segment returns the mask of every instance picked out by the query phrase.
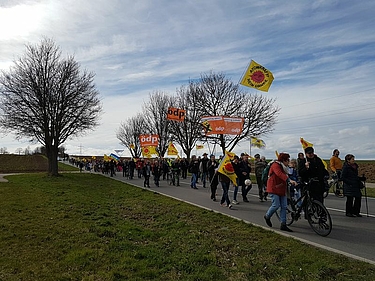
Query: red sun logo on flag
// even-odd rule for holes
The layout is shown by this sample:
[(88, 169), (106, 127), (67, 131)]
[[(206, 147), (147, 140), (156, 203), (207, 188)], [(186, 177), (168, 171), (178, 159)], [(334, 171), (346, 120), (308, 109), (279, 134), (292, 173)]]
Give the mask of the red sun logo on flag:
[(147, 148), (145, 148), (144, 151), (145, 154), (148, 154), (149, 153), (149, 149)]
[(253, 82), (257, 84), (261, 84), (265, 79), (265, 74), (260, 70), (258, 70), (256, 71), (251, 74), (250, 73), (250, 78)]

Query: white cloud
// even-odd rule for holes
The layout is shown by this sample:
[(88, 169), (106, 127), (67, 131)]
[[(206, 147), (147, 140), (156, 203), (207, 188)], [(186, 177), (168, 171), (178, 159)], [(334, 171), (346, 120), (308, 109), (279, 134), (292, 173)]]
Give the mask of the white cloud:
[[(38, 43), (43, 36), (51, 37), (60, 45), (64, 54), (73, 54), (83, 67), (96, 73), (95, 82), (103, 97), (104, 113), (99, 128), (83, 137), (67, 141), (68, 151), (86, 151), (93, 154), (119, 148), (115, 134), (120, 122), (140, 112), (143, 103), (155, 89), (173, 93), (176, 88), (208, 71), (223, 72), (237, 83), (251, 58), (265, 66), (274, 73), (275, 79), (267, 96), (277, 99), (276, 104), (281, 107), (281, 114), (274, 132), (262, 137), (267, 142), (267, 149), (258, 152), (274, 158), (274, 150), (287, 151), (293, 154), (300, 151), (299, 136), (304, 137), (315, 144), (319, 154), (329, 158), (333, 148), (337, 147), (343, 152), (354, 152), (357, 158), (375, 158), (371, 143), (375, 136), (370, 128), (374, 121), (372, 113), (375, 103), (373, 80), (375, 72), (373, 52), (375, 45), (375, 35), (373, 31), (375, 20), (375, 2), (319, 1), (308, 3), (295, 0), (275, 3), (240, 1), (164, 1), (47, 0), (43, 1), (3, 1), (0, 5), (0, 24), (8, 28), (0, 34), (0, 69), (9, 69), (13, 59), (23, 54), (25, 43)], [(0, 147), (7, 146), (11, 152), (20, 146), (25, 148), (28, 144), (16, 143), (9, 137), (0, 138)], [(250, 150), (245, 142), (238, 146), (239, 151)], [(253, 93), (254, 89), (243, 89)]]

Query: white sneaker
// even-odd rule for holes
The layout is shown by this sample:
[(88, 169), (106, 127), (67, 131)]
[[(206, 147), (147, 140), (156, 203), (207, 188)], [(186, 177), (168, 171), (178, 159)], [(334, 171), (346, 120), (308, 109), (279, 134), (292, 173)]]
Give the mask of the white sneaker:
[(236, 200), (233, 200), (232, 203), (234, 205), (236, 205), (240, 203)]

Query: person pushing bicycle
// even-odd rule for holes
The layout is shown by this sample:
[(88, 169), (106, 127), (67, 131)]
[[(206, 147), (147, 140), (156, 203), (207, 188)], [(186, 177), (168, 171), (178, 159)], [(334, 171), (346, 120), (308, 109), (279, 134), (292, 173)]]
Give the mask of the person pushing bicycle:
[(310, 179), (315, 178), (319, 180), (311, 187), (310, 194), (312, 198), (319, 201), (323, 203), (323, 194), (325, 190), (325, 184), (324, 182), (325, 178), (329, 176), (328, 172), (325, 167), (322, 161), (314, 152), (313, 147), (306, 147), (305, 152), (306, 158), (300, 162), (301, 164), (298, 169), (298, 172), (303, 182), (308, 182)]

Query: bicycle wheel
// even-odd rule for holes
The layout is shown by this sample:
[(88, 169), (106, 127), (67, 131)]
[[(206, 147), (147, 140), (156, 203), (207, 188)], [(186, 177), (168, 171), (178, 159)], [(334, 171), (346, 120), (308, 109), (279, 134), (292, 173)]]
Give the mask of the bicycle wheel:
[(337, 181), (333, 186), (334, 190), (334, 194), (338, 197), (342, 198), (344, 197), (343, 188), (343, 182), (341, 181)]
[(332, 227), (332, 221), (329, 213), (325, 206), (320, 202), (315, 200), (313, 200), (308, 202), (307, 209), (307, 219), (310, 226), (313, 230), (316, 233), (321, 236), (327, 236), (331, 233)]
[[(289, 226), (294, 222), (293, 212), (292, 208), (288, 203), (286, 210), (286, 225)], [(276, 217), (277, 217), (280, 222), (281, 220), (280, 211), (280, 207), (276, 212)]]

